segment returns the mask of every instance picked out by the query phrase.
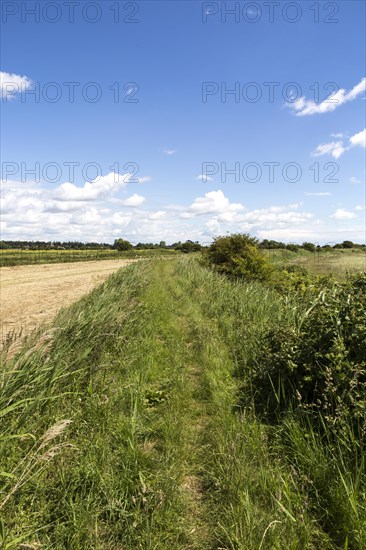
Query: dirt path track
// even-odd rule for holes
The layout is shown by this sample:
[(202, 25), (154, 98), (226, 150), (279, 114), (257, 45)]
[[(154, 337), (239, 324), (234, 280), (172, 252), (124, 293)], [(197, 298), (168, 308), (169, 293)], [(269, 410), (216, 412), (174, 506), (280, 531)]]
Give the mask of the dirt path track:
[(53, 318), (60, 308), (69, 305), (101, 283), (112, 273), (122, 267), (137, 260), (102, 260), (104, 261), (85, 262), (7, 267), (0, 268), (0, 323), (1, 329), (0, 346), (10, 332), (27, 334), (42, 322)]

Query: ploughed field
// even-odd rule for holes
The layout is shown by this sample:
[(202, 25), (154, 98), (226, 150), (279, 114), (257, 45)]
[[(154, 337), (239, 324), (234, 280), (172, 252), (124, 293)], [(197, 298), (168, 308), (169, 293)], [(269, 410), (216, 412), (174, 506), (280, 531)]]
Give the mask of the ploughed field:
[(10, 335), (24, 335), (29, 333), (42, 322), (52, 319), (61, 307), (67, 306), (74, 302), (100, 284), (113, 272), (136, 260), (116, 260), (90, 261), (74, 263), (27, 265), (0, 268), (0, 303), (1, 343)]

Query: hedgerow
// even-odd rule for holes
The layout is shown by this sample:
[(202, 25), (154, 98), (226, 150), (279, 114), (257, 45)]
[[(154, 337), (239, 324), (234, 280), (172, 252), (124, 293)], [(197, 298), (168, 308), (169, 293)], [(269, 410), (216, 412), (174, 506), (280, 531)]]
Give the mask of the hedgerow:
[(321, 417), (327, 426), (338, 431), (350, 423), (355, 433), (366, 441), (366, 274), (358, 274), (321, 292), (317, 298), (309, 301), (306, 311), (300, 314), (298, 326), (278, 326), (268, 331), (264, 336), (251, 375), (257, 408), (272, 418), (294, 406), (304, 411), (321, 413)]

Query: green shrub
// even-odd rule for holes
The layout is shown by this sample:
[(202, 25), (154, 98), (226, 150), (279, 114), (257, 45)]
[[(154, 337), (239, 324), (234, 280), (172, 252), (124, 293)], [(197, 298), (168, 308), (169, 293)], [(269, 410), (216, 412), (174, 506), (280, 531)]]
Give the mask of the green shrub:
[(258, 240), (246, 234), (234, 234), (227, 236), (223, 236), (217, 237), (208, 249), (206, 253), (206, 258), (209, 265), (218, 271), (229, 276), (237, 278), (242, 278), (249, 281), (256, 280), (264, 281), (269, 280), (273, 269), (271, 264), (258, 248)]
[(295, 291), (299, 296), (307, 298), (314, 297), (324, 288), (331, 288), (334, 284), (334, 279), (332, 275), (319, 275), (311, 272), (307, 269), (301, 266), (295, 265), (289, 265), (285, 266), (277, 267), (272, 272), (270, 283), (276, 290), (282, 294), (288, 294)]
[(113, 246), (113, 248), (118, 250), (121, 251), (131, 250), (133, 248), (132, 244), (128, 241), (121, 238), (117, 239), (115, 239)]
[(349, 277), (345, 283), (333, 286), (332, 290), (328, 289), (321, 292), (317, 299), (309, 303), (307, 310), (299, 320), (298, 327), (279, 326), (266, 333), (261, 344), (261, 350), (255, 362), (252, 376), (256, 405), (264, 412), (273, 418), (294, 405), (303, 410), (321, 413), (323, 420), (331, 429), (342, 430), (342, 426), (351, 424), (353, 431), (366, 440), (366, 312), (366, 274)]

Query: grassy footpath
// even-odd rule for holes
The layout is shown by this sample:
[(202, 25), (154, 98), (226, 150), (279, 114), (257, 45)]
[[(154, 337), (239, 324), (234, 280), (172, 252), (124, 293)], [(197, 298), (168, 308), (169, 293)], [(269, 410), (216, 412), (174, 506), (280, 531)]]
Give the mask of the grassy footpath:
[(238, 407), (238, 375), (255, 354), (258, 335), (285, 316), (293, 316), (292, 308), (284, 308), (280, 297), (259, 285), (234, 284), (199, 267), (195, 261), (181, 259), (177, 261), (158, 260), (130, 266), (113, 275), (101, 286), (71, 308), (60, 313), (53, 328), (32, 337), (26, 344), (26, 348), (4, 361), (1, 374), (0, 405), (2, 432), (0, 443), (1, 478), (0, 513), (4, 548), (26, 548), (83, 549), (161, 549), (173, 547), (183, 549), (289, 549), (336, 548), (330, 535), (323, 530), (322, 518), (313, 514), (309, 499), (295, 471), (273, 451), (268, 439), (269, 429)]

